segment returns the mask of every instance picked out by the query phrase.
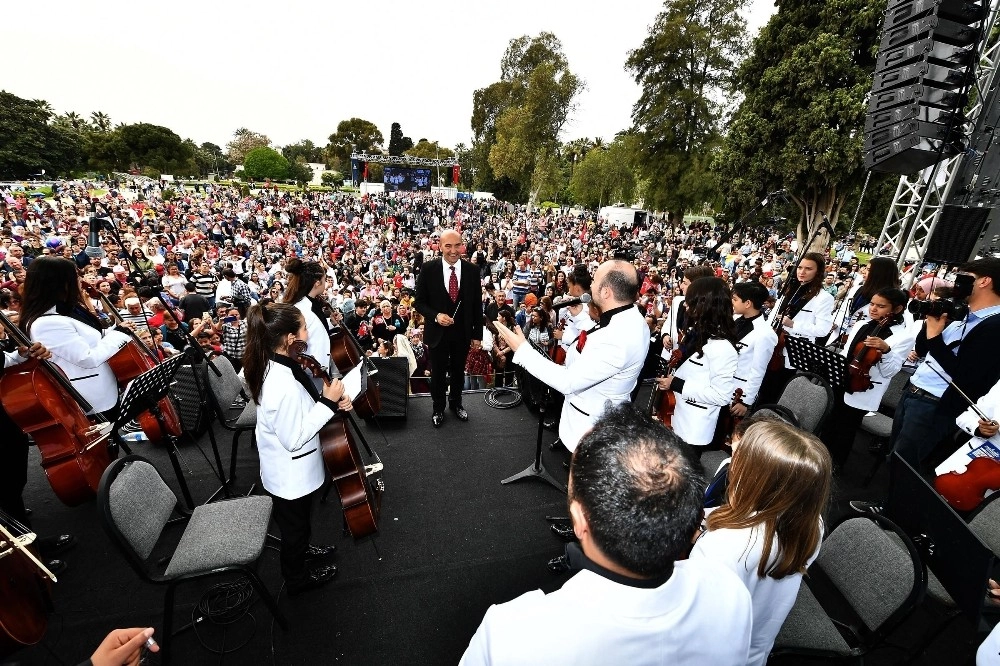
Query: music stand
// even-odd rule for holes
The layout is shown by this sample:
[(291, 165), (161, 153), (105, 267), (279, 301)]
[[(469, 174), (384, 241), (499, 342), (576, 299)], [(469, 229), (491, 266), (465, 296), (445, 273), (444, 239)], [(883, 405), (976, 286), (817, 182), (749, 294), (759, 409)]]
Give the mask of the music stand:
[(189, 510), (194, 510), (194, 503), (179, 462), (177, 444), (177, 437), (168, 432), (162, 412), (159, 407), (158, 402), (167, 395), (172, 380), (186, 356), (181, 354), (172, 357), (158, 364), (129, 382), (122, 398), (119, 416), (113, 426), (114, 431), (135, 418), (142, 413), (148, 411), (156, 418), (160, 428), (165, 434), (168, 454), (183, 496)]
[(896, 452), (890, 458), (890, 487), (885, 509), (886, 516), (898, 525), (917, 545), (928, 568), (932, 570), (960, 610), (978, 626), (994, 558), (992, 551), (969, 527), (965, 520), (954, 511), (933, 487)]
[(844, 388), (847, 371), (847, 362), (846, 358), (824, 347), (817, 345), (808, 339), (795, 336), (787, 335), (785, 347), (788, 351), (790, 364), (797, 369), (818, 375), (824, 379), (830, 387)]
[[(523, 393), (540, 388), (542, 397), (538, 402), (539, 409), (538, 416), (535, 457), (533, 463), (522, 471), (502, 480), (500, 484), (505, 485), (526, 479), (534, 478), (547, 483), (563, 493), (567, 493), (567, 487), (555, 479), (546, 469), (542, 460), (542, 445), (546, 405), (550, 401), (552, 388), (550, 387), (528, 373), (524, 371), (521, 389)], [(526, 341), (542, 355), (548, 355), (531, 341)]]

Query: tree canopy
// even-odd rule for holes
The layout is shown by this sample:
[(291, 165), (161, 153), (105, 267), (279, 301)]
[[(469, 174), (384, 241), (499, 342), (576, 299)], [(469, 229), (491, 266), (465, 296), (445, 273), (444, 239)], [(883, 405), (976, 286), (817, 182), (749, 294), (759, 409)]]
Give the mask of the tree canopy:
[(90, 165), (103, 171), (126, 171), (132, 169), (144, 170), (148, 175), (167, 173), (185, 176), (197, 174), (199, 170), (195, 158), (195, 145), (189, 141), (185, 142), (169, 128), (146, 123), (124, 124), (107, 133), (96, 133), (90, 137), (89, 157)]
[[(501, 80), (474, 92), (471, 124), (474, 135), (472, 156), (477, 170), (475, 186), (493, 191), (501, 198), (525, 201), (533, 192), (538, 193), (538, 184), (550, 181), (552, 173), (550, 158), (557, 152), (559, 135), (574, 106), (573, 100), (584, 87), (584, 82), (571, 72), (560, 41), (553, 33), (544, 32), (535, 37), (521, 36), (511, 41), (501, 61)], [(541, 171), (535, 174), (537, 165), (542, 165)]]
[(266, 135), (255, 132), (244, 127), (241, 127), (234, 132), (234, 137), (226, 146), (227, 157), (232, 163), (239, 164), (243, 163), (249, 152), (256, 148), (263, 147), (271, 147), (271, 141)]
[(849, 194), (859, 189), (864, 177), (862, 158), (864, 116), (879, 37), (884, 3), (873, 0), (800, 0), (783, 4), (754, 41), (751, 55), (736, 72), (736, 86), (744, 96), (714, 166), (726, 184), (729, 205), (745, 211), (767, 192), (786, 187), (800, 214), (800, 237), (812, 231), (826, 212), (834, 226)]
[(289, 163), (287, 159), (277, 151), (268, 147), (259, 147), (251, 150), (246, 156), (244, 163), (244, 173), (248, 179), (261, 180), (267, 179), (278, 180), (285, 179), (288, 175)]
[(52, 122), (53, 115), (47, 103), (42, 100), (28, 100), (0, 90), (0, 178), (27, 178), (40, 175), (42, 171), (51, 176), (65, 175), (79, 166), (83, 157), (82, 136), (71, 127)]
[(390, 139), (387, 153), (391, 156), (401, 156), (407, 151), (414, 147), (413, 140), (409, 137), (403, 135), (400, 123), (396, 122), (391, 124)]
[(370, 121), (360, 118), (354, 117), (338, 123), (336, 132), (329, 136), (329, 142), (326, 149), (330, 163), (337, 161), (341, 167), (349, 163), (351, 153), (355, 151), (368, 153), (381, 151), (384, 141), (384, 137), (376, 125)]
[(404, 154), (409, 156), (430, 159), (448, 159), (455, 157), (455, 152), (447, 147), (441, 146), (437, 141), (431, 142), (426, 139), (420, 139), (417, 144), (406, 150)]
[(643, 90), (633, 109), (632, 117), (635, 127), (642, 174), (648, 180), (645, 195), (646, 204), (679, 213), (699, 207), (715, 193), (708, 170), (712, 154), (720, 140), (725, 100), (732, 89), (731, 74), (746, 48), (746, 24), (740, 13), (747, 0), (668, 0), (642, 44), (630, 53), (625, 65)]
[(281, 149), (282, 155), (291, 163), (301, 159), (305, 162), (314, 163), (324, 163), (325, 161), (322, 147), (316, 146), (310, 139), (304, 139), (296, 143), (285, 146)]

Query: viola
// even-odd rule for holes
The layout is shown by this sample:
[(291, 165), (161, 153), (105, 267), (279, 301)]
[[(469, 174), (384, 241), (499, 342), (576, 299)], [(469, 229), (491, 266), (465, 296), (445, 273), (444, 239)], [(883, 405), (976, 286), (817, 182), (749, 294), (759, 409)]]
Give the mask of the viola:
[(733, 397), (728, 409), (722, 409), (722, 430), (726, 435), (726, 444), (731, 446), (732, 436), (733, 432), (743, 419), (745, 417), (739, 417), (732, 413), (732, 409), (738, 405), (743, 405), (742, 399), (744, 392), (742, 388), (737, 388), (734, 392)]
[[(384, 487), (381, 477), (382, 465), (376, 454), (372, 453), (376, 464), (367, 467), (363, 464), (358, 447), (349, 428), (346, 414), (337, 414), (319, 432), (320, 448), (324, 463), (340, 498), (347, 526), (353, 537), (357, 539), (376, 533), (380, 514), (381, 498)], [(305, 353), (306, 343), (297, 340), (289, 350), (290, 357), (326, 383), (332, 381), (326, 369), (313, 357)], [(374, 482), (369, 481), (369, 476), (374, 476)]]
[[(859, 393), (871, 389), (874, 385), (870, 376), (871, 369), (882, 359), (883, 353), (878, 348), (865, 346), (865, 339), (861, 339), (855, 345), (850, 354), (848, 364), (845, 391), (849, 393)], [(886, 327), (891, 325), (892, 316), (886, 316), (879, 320), (877, 325), (872, 331), (868, 337), (879, 337)]]
[(778, 341), (775, 347), (767, 367), (767, 372), (778, 372), (785, 369), (784, 349), (787, 342), (787, 334), (784, 329), (784, 318), (805, 285), (800, 283), (790, 299), (783, 300), (781, 308), (772, 321), (772, 327), (775, 331), (778, 337)]
[(7, 515), (0, 512), (0, 566), (0, 596), (4, 601), (0, 606), (0, 658), (5, 658), (24, 646), (36, 645), (44, 636), (47, 626), (47, 615), (51, 607), (51, 583), (56, 581), (55, 576), (40, 562), (32, 544), (36, 536)]
[[(554, 340), (554, 344), (550, 352), (550, 357), (553, 362), (559, 365), (565, 365), (566, 357), (566, 349), (560, 344), (561, 340)], [(555, 330), (564, 330), (566, 321), (566, 317), (562, 317), (559, 322)]]
[[(76, 506), (95, 497), (103, 473), (110, 463), (108, 440), (110, 430), (106, 422), (95, 423), (87, 415), (93, 408), (53, 362), (29, 358), (24, 362), (6, 369), (0, 377), (0, 401), (14, 423), (33, 439), (41, 457), (41, 464), (52, 489), (62, 502), (70, 506)], [(32, 342), (0, 311), (0, 323), (18, 346), (30, 347)]]
[(961, 511), (969, 511), (977, 507), (984, 500), (985, 492), (993, 490), (1000, 490), (1000, 462), (988, 457), (978, 457), (971, 460), (964, 472), (951, 472), (938, 476), (934, 481), (934, 486), (938, 493), (954, 508)]
[[(672, 417), (676, 409), (676, 396), (673, 390), (659, 390), (654, 383), (654, 388), (650, 397), (649, 412), (654, 420), (658, 421), (667, 427), (671, 427)], [(666, 376), (679, 365), (684, 357), (679, 345), (672, 352), (669, 360), (659, 368), (658, 376)]]

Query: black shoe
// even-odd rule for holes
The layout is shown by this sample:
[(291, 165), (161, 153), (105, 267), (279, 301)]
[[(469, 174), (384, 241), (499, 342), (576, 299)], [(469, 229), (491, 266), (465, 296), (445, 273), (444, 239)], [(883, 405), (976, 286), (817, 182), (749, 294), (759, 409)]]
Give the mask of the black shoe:
[(558, 428), (558, 421), (552, 418), (546, 418), (543, 422), (543, 427), (551, 431), (556, 431)]
[(301, 593), (312, 589), (320, 587), (333, 579), (337, 572), (337, 567), (333, 565), (328, 566), (315, 569), (309, 572), (304, 579), (293, 584), (288, 584), (288, 592), (289, 596), (296, 596)]
[(440, 412), (434, 412), (432, 415), (432, 423), (435, 428), (440, 428), (444, 421), (444, 414)]
[(460, 405), (451, 407), (451, 410), (460, 421), (465, 422), (469, 421), (469, 416), (466, 410)]
[(336, 549), (336, 545), (323, 546), (309, 545), (306, 551), (305, 556), (307, 560), (324, 558), (332, 556)]
[(572, 526), (567, 524), (550, 524), (550, 530), (560, 539), (566, 542), (576, 541), (577, 537)]
[(861, 514), (872, 513), (870, 514), (881, 515), (884, 509), (882, 503), (853, 500), (849, 502), (850, 508), (856, 512)]
[(559, 574), (567, 572), (570, 570), (570, 565), (568, 559), (565, 555), (563, 555), (550, 559), (547, 564), (547, 567), (550, 572), (554, 574)]
[(66, 561), (57, 559), (54, 559), (47, 562), (46, 566), (51, 573), (56, 576), (60, 575), (68, 569), (68, 565)]
[(77, 541), (74, 535), (67, 534), (62, 535), (41, 537), (36, 540), (36, 545), (40, 552), (47, 557), (51, 557), (58, 554), (66, 551), (76, 545)]

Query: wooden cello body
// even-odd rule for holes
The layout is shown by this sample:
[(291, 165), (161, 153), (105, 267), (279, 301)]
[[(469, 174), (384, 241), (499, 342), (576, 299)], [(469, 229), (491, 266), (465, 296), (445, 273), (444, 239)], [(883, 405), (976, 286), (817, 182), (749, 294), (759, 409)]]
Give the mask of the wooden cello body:
[[(343, 327), (337, 327), (330, 333), (331, 358), (340, 373), (345, 375), (365, 360), (365, 356), (350, 333)], [(373, 376), (369, 375), (366, 391), (354, 402), (354, 410), (362, 419), (369, 420), (378, 414), (381, 408), (381, 400), (378, 382)]]
[[(0, 552), (6, 553), (0, 559), (0, 606), (0, 659), (4, 659), (21, 648), (39, 643), (44, 636), (47, 626), (47, 614), (51, 607), (51, 582), (24, 551), (29, 549), (34, 551), (33, 547), (13, 545), (9, 536), (10, 532), (5, 529), (0, 534)], [(9, 529), (15, 530), (13, 523)]]
[[(651, 394), (649, 411), (652, 418), (669, 428), (672, 427), (672, 417), (675, 411), (677, 402), (675, 393), (671, 390), (659, 390), (654, 382), (654, 388)], [(657, 375), (665, 376), (679, 365), (683, 357), (682, 351), (679, 346), (672, 351), (670, 358)]]

